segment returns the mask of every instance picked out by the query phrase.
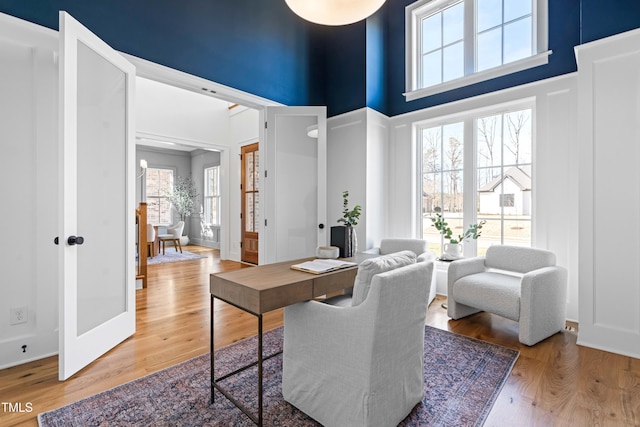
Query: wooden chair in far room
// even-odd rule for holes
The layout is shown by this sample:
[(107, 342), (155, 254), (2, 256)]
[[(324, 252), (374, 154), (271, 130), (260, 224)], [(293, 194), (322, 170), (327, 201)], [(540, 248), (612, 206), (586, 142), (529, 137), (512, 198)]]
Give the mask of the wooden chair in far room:
[(162, 250), (163, 256), (165, 253), (165, 246), (167, 241), (172, 242), (177, 252), (179, 249), (182, 254), (182, 249), (180, 239), (185, 225), (184, 221), (180, 221), (174, 225), (167, 228), (167, 234), (162, 234), (158, 235), (160, 243), (162, 246)]

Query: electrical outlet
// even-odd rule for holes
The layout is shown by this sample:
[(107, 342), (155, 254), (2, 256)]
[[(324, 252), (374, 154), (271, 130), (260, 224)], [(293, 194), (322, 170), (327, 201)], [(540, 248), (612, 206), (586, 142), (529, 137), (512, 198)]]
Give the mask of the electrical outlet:
[(16, 308), (10, 308), (10, 325), (15, 325), (20, 324), (27, 323), (28, 319), (28, 314), (27, 307), (20, 307)]

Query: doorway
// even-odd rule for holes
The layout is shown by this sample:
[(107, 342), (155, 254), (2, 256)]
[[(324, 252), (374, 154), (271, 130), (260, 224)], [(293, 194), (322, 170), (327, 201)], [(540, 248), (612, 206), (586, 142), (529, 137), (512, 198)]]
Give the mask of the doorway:
[(258, 143), (254, 143), (241, 148), (241, 221), (242, 225), (241, 234), (241, 261), (253, 264), (258, 264), (258, 245), (259, 241), (258, 232), (258, 223), (260, 203), (259, 188), (260, 159)]

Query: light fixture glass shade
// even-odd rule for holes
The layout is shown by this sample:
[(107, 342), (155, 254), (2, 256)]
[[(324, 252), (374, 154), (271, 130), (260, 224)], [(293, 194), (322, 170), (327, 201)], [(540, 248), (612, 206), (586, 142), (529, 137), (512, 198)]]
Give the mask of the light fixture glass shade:
[(314, 23), (333, 26), (350, 24), (365, 19), (374, 13), (384, 4), (385, 0), (285, 0), (290, 9), (304, 19)]

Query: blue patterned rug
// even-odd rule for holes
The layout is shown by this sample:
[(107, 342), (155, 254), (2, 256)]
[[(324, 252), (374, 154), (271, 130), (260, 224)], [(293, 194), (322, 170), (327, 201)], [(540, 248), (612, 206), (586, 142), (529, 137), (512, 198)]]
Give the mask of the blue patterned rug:
[[(37, 415), (40, 427), (65, 426), (253, 426), (252, 422), (217, 391), (214, 405), (209, 404), (210, 393), (209, 382), (210, 362), (209, 353), (55, 410)], [(427, 326), (425, 330), (425, 398), (400, 425), (405, 426), (481, 426), (489, 413), (518, 356), (517, 351)], [(264, 425), (269, 426), (319, 426), (316, 422), (283, 400), (281, 389), (282, 357), (278, 356), (266, 361), (264, 365)], [(256, 340), (254, 336), (216, 351), (216, 376), (222, 375), (255, 359)], [(224, 387), (247, 405), (257, 409), (257, 378), (255, 368), (232, 377), (224, 382)], [(282, 327), (265, 333), (264, 354), (270, 354), (282, 347)]]

